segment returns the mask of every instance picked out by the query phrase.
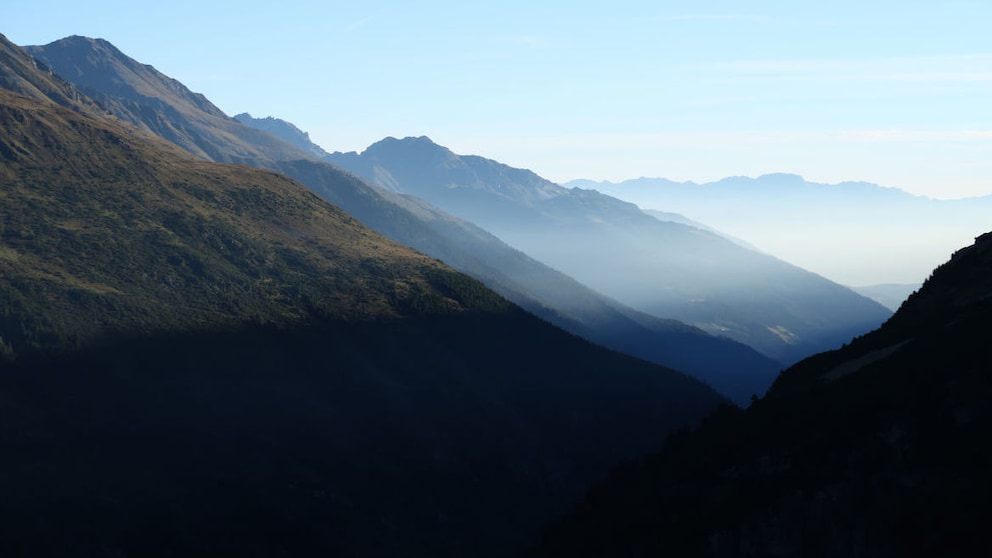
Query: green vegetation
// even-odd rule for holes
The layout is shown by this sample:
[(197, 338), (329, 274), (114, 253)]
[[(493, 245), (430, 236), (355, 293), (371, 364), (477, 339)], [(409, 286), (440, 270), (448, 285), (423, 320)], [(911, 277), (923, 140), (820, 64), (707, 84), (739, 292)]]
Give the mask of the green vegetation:
[(506, 311), (508, 304), (475, 282), (366, 229), (349, 216), (282, 176), (245, 167), (217, 165), (164, 153), (101, 122), (0, 91), (0, 120), (6, 124), (0, 142), (5, 156), (0, 219), (0, 266), (4, 279), (0, 286), (0, 308), (4, 321), (0, 333), (13, 350), (77, 346), (89, 338), (112, 332), (152, 332), (180, 328), (234, 326), (249, 316), (260, 322), (285, 323), (316, 316), (358, 319), (466, 310)]

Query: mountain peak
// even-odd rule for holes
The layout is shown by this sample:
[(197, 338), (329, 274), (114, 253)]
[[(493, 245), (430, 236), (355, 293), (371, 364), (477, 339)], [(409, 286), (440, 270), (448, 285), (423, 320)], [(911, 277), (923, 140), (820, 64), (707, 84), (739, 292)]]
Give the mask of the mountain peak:
[(404, 137), (401, 141), (438, 145), (431, 140), (427, 135), (417, 136), (418, 137), (410, 136)]
[(806, 180), (801, 176), (793, 173), (776, 172), (763, 174), (756, 177), (741, 175), (729, 176), (718, 181), (714, 184), (758, 184), (764, 186), (794, 186), (806, 184)]
[(372, 144), (362, 152), (362, 156), (378, 156), (387, 155), (391, 157), (395, 156), (420, 157), (430, 156), (437, 157), (455, 157), (456, 155), (447, 148), (435, 143), (427, 135), (416, 137), (410, 136), (400, 139), (390, 136)]
[[(244, 162), (251, 160), (308, 158), (312, 155), (281, 139), (246, 126), (229, 117), (201, 94), (193, 92), (180, 82), (163, 74), (150, 65), (142, 64), (126, 55), (106, 40), (72, 36), (42, 46), (29, 46), (24, 49), (86, 95), (98, 102), (114, 116), (143, 130), (159, 136), (204, 159), (228, 162)], [(150, 112), (170, 114), (168, 118), (149, 117)], [(258, 147), (259, 142), (265, 144), (264, 149)]]
[[(47, 44), (42, 48), (50, 50), (62, 50), (74, 53), (78, 57), (85, 57), (91, 64), (96, 60), (112, 60), (129, 67), (155, 69), (151, 66), (142, 64), (131, 58), (109, 41), (102, 38), (95, 38), (79, 35), (72, 35)], [(33, 55), (37, 56), (37, 47), (26, 47)]]
[(114, 45), (105, 39), (101, 38), (93, 38), (81, 35), (71, 35), (48, 44), (60, 44), (68, 46), (73, 46), (77, 47), (82, 46), (98, 46), (112, 51), (121, 52)]
[(26, 50), (12, 43), (0, 33), (0, 89), (5, 89), (38, 101), (47, 101), (85, 113), (93, 115), (105, 113), (103, 108), (81, 94), (77, 88), (58, 75), (44, 63), (31, 56)]
[(222, 111), (206, 101), (202, 96), (192, 92), (179, 82), (157, 71), (154, 67), (140, 63), (125, 54), (107, 40), (74, 35), (40, 46), (30, 46), (24, 47), (31, 55), (47, 64), (57, 73), (72, 82), (84, 92), (102, 102), (107, 100), (98, 93), (102, 91), (133, 101), (139, 101), (157, 97), (174, 105), (187, 104), (218, 116), (224, 116)]
[(427, 136), (423, 135), (421, 136), (408, 136), (401, 138), (397, 138), (393, 136), (388, 136), (377, 142), (373, 143), (370, 147), (382, 144), (387, 145), (401, 144), (408, 145), (419, 145), (426, 146), (443, 147), (436, 143)]

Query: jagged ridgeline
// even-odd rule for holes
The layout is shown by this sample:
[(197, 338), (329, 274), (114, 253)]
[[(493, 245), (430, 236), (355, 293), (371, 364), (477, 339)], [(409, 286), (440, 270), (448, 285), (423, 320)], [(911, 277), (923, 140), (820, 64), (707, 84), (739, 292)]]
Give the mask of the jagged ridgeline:
[(205, 162), (106, 115), (97, 105), (0, 37), (0, 360), (0, 554), (7, 556), (78, 555), (179, 555), (500, 556), (529, 545), (540, 525), (565, 508), (614, 462), (637, 455), (656, 444), (663, 431), (696, 421), (723, 400), (707, 387), (679, 373), (595, 347), (526, 313), (467, 276), (378, 234), (291, 179), (269, 171)]

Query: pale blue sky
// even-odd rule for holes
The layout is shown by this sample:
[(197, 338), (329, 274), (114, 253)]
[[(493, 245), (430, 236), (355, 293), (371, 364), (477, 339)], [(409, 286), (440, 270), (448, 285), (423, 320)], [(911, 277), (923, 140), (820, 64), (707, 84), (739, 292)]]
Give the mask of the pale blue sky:
[(483, 4), (447, 1), (395, 2), (198, 2), (74, 1), (25, 0), (0, 6), (0, 31), (17, 44), (44, 44), (71, 34), (105, 38), (139, 61), (149, 64), (202, 93), (230, 115), (246, 111), (256, 116), (276, 116), (295, 123), (327, 150), (360, 150), (385, 136), (427, 135), (458, 153), (487, 156), (561, 182), (575, 178), (621, 180), (645, 175), (700, 182), (731, 176), (793, 171), (815, 181), (866, 180), (936, 197), (992, 194), (992, 2), (987, 1), (681, 2), (527, 2), (508, 0)]

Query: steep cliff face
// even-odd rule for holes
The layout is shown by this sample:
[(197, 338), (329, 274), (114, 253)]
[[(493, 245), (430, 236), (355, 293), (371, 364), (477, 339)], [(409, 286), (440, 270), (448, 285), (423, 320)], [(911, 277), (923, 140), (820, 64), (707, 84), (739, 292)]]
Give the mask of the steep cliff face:
[(744, 411), (722, 410), (697, 431), (672, 436), (660, 453), (618, 469), (569, 520), (548, 531), (542, 556), (647, 556), (667, 552), (682, 556), (833, 556), (988, 555), (992, 547), (985, 530), (992, 518), (992, 412), (992, 351), (987, 324), (992, 316), (992, 235), (983, 235), (941, 267), (887, 324), (839, 350), (814, 356), (785, 371), (767, 396)]

